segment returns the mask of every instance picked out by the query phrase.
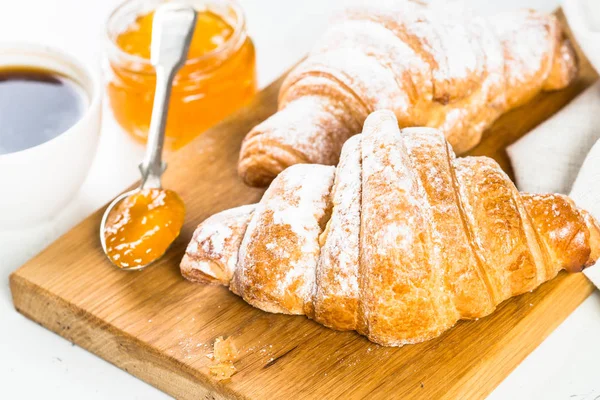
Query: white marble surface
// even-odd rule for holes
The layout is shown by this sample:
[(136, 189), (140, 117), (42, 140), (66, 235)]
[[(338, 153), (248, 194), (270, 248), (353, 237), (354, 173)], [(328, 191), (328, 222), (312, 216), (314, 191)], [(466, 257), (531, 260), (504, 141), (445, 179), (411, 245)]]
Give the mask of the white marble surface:
[[(95, 356), (40, 327), (14, 311), (8, 287), (8, 274), (87, 215), (105, 203), (137, 178), (136, 166), (142, 151), (122, 133), (107, 113), (97, 157), (81, 192), (65, 210), (53, 220), (41, 226), (18, 232), (0, 232), (0, 398), (11, 398), (160, 399), (166, 395)], [(491, 399), (561, 399), (592, 400), (600, 397), (600, 295), (597, 291), (587, 300), (518, 367), (491, 395)], [(54, 45), (69, 51), (91, 65), (100, 65), (103, 24), (110, 11), (119, 2), (115, 0), (0, 0), (0, 41), (28, 40)], [(264, 86), (283, 72), (307, 51), (318, 35), (323, 31), (331, 12), (349, 3), (345, 1), (240, 0), (246, 11), (250, 31), (257, 47), (260, 86)], [(470, 0), (474, 7), (486, 13), (526, 6), (550, 11), (557, 6), (559, 0), (522, 0), (482, 1)], [(60, 191), (60, 177), (56, 177), (56, 188)]]

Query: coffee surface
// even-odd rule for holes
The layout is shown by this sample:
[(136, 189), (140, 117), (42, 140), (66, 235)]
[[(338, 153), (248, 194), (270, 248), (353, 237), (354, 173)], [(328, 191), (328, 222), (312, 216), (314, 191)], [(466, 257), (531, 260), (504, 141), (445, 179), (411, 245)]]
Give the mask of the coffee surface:
[(74, 81), (53, 71), (40, 69), (33, 69), (26, 67), (13, 67), (7, 69), (0, 70), (0, 155), (24, 150), (46, 142), (65, 132), (81, 118), (86, 108), (88, 101), (83, 89)]

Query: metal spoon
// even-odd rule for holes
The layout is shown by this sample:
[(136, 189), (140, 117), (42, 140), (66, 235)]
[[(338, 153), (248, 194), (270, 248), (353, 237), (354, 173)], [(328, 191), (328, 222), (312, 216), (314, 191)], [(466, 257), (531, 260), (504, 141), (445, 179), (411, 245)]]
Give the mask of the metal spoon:
[[(169, 102), (173, 79), (178, 70), (182, 67), (185, 61), (193, 34), (196, 21), (196, 12), (194, 8), (186, 5), (175, 3), (168, 3), (160, 6), (156, 9), (153, 22), (151, 44), (151, 63), (156, 71), (156, 88), (145, 156), (139, 167), (141, 174), (141, 184), (139, 188), (122, 194), (113, 200), (107, 208), (101, 221), (100, 228), (100, 239), (103, 250), (113, 265), (117, 266), (108, 255), (105, 237), (107, 219), (114, 207), (126, 198), (137, 193), (142, 189), (151, 188), (161, 189), (161, 177), (167, 165), (162, 160), (162, 155)], [(129, 268), (118, 267), (119, 269), (136, 270), (143, 269), (161, 257), (162, 255), (146, 264)]]

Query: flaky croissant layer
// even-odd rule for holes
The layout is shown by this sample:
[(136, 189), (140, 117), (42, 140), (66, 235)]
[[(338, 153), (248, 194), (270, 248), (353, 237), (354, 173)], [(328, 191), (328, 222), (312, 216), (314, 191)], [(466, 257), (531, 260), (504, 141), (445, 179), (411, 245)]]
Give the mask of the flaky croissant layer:
[(329, 327), (340, 330), (355, 330), (382, 345), (399, 346), (431, 339), (453, 326), (460, 319), (488, 316), (503, 300), (534, 289), (564, 269), (575, 273), (594, 263), (600, 253), (600, 230), (594, 219), (565, 196), (521, 194), (495, 161), (486, 157), (457, 158), (442, 133), (432, 128), (410, 128), (399, 131), (395, 114), (379, 110), (368, 117), (362, 134), (352, 138), (344, 145), (338, 167), (315, 165), (299, 165), (288, 168), (276, 178), (259, 203), (221, 212), (206, 220), (198, 227), (181, 263), (182, 274), (191, 281), (224, 284), (252, 305), (268, 312), (305, 315)]
[(499, 14), (491, 18), (475, 16), (455, 2), (438, 1), (435, 5), (419, 0), (371, 0), (366, 7), (350, 9), (344, 17), (333, 24), (307, 58), (288, 75), (280, 90), (278, 112), (251, 130), (245, 139), (240, 154), (239, 173), (248, 185), (266, 187), (277, 174), (290, 165), (301, 163), (332, 165), (337, 163), (343, 143), (351, 136), (359, 132), (368, 114), (378, 109), (390, 109), (396, 114), (400, 127), (425, 126), (441, 129), (458, 155), (465, 152), (479, 143), (483, 131), (503, 113), (526, 102), (542, 90), (554, 90), (566, 87), (577, 74), (576, 56), (569, 42), (563, 38), (561, 26), (554, 16), (527, 10)]

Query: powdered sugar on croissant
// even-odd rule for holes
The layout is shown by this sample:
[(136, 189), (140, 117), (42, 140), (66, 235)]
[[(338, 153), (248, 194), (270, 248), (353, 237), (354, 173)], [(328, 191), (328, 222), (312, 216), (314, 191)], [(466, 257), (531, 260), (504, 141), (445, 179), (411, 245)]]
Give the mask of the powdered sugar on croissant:
[(238, 262), (238, 250), (251, 216), (255, 209), (255, 205), (247, 205), (217, 213), (203, 222), (204, 228), (195, 232), (192, 240), (189, 244), (180, 266), (182, 273), (190, 280), (194, 282), (228, 284), (232, 278)]
[(492, 18), (475, 16), (455, 2), (438, 2), (434, 4), (415, 0), (373, 0), (366, 6), (349, 10), (344, 17), (332, 25), (308, 57), (290, 73), (281, 87), (278, 112), (252, 130), (246, 137), (240, 154), (239, 173), (248, 184), (256, 186), (266, 185), (283, 169), (297, 163), (336, 164), (343, 144), (351, 136), (359, 132), (367, 116), (375, 110), (388, 109), (394, 111), (400, 127), (427, 126), (440, 129), (458, 154), (463, 153), (478, 143), (484, 130), (503, 113), (526, 102), (542, 90), (552, 90), (565, 87), (577, 72), (575, 55), (568, 41), (563, 39), (561, 27), (555, 17), (529, 10), (500, 14)]
[(320, 165), (304, 165), (291, 167), (288, 172), (270, 186), (259, 203), (249, 223), (240, 247), (238, 264), (233, 278), (239, 294), (249, 303), (264, 310), (292, 314), (304, 314), (306, 307), (310, 308), (320, 247), (318, 239), (330, 213), (329, 195), (333, 181), (334, 168)]
[[(265, 311), (305, 315), (331, 328), (342, 330), (355, 330), (380, 344), (394, 346), (420, 342), (436, 337), (462, 319), (480, 318), (490, 314), (499, 303), (511, 297), (534, 289), (564, 269), (575, 273), (592, 264), (600, 255), (600, 230), (595, 220), (565, 196), (521, 194), (495, 161), (486, 157), (457, 158), (443, 135), (433, 128), (406, 128), (400, 133), (395, 115), (389, 111), (377, 111), (367, 118), (362, 135), (351, 138), (344, 146), (338, 168), (316, 165), (296, 165), (282, 172), (267, 191), (259, 204), (218, 214), (199, 225), (182, 264), (182, 275), (196, 281), (197, 271), (228, 287), (251, 304)], [(235, 260), (233, 278), (217, 269), (207, 269), (205, 265), (222, 264), (224, 260)]]

